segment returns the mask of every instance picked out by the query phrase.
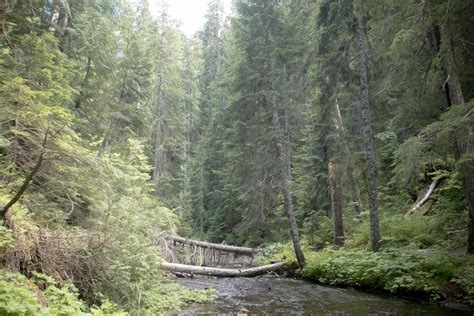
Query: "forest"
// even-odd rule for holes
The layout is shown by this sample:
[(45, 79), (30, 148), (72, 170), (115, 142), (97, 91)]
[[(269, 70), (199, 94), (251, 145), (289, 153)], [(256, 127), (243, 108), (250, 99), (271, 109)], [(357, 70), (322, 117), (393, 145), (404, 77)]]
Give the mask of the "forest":
[[(266, 291), (286, 282), (297, 282), (278, 295), (301, 291), (310, 297), (320, 291), (342, 291), (337, 295), (380, 295), (390, 314), (396, 307), (388, 299), (407, 299), (395, 315), (446, 315), (450, 307), (471, 316), (474, 311), (474, 6), (473, 0), (233, 0), (231, 13), (225, 12), (223, 0), (209, 0), (203, 27), (192, 36), (186, 35), (169, 12), (166, 0), (158, 0), (158, 12), (145, 0), (0, 0), (0, 315), (173, 315), (194, 306), (223, 306), (221, 282), (236, 282), (240, 289), (264, 282)], [(253, 266), (284, 265), (292, 268), (276, 277), (212, 279), (203, 287), (189, 286), (186, 282), (208, 282), (205, 277), (182, 281), (189, 275), (166, 271), (180, 251), (188, 261), (199, 255), (198, 269), (205, 269), (206, 252), (198, 247), (211, 244), (223, 251), (251, 252)], [(324, 314), (318, 309), (295, 310), (283, 297), (265, 307), (231, 301), (228, 313)], [(361, 315), (382, 309), (358, 305), (346, 298), (326, 313), (340, 312)], [(220, 254), (207, 252), (210, 262), (219, 264)], [(173, 246), (186, 241), (193, 254)]]

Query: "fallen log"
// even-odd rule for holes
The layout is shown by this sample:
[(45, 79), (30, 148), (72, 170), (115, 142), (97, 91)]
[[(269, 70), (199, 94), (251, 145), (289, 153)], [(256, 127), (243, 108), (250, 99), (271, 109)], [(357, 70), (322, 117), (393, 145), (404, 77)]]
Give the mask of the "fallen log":
[(278, 272), (285, 271), (294, 270), (298, 268), (298, 264), (295, 262), (284, 262), (276, 263), (268, 265), (261, 266), (244, 269), (232, 269), (211, 267), (207, 267), (170, 263), (166, 262), (162, 262), (161, 265), (165, 270), (182, 275), (187, 274), (191, 274), (224, 277), (253, 277), (265, 274), (271, 272)]
[(168, 238), (175, 242), (199, 247), (212, 249), (220, 251), (251, 255), (263, 252), (263, 249), (258, 249), (246, 247), (241, 247), (228, 245), (218, 244), (201, 241), (188, 239), (181, 237), (176, 236), (172, 236)]
[(434, 190), (438, 184), (439, 183), (439, 179), (435, 179), (431, 184), (428, 189), (427, 191), (418, 203), (415, 204), (406, 215), (412, 215), (416, 213), (418, 209), (420, 209), (430, 198)]

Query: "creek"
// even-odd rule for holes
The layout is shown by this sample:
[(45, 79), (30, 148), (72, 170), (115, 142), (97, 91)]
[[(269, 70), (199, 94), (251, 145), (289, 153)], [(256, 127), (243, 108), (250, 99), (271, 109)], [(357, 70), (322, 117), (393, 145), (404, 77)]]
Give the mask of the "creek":
[(207, 277), (181, 278), (177, 281), (185, 287), (196, 289), (203, 289), (210, 286), (216, 288), (219, 293), (219, 297), (213, 304), (203, 305), (192, 305), (177, 315), (314, 315), (428, 315), (432, 316), (441, 315), (474, 315), (474, 310), (458, 306), (452, 307), (430, 304), (423, 304), (419, 302), (393, 297), (370, 294), (352, 289), (346, 289), (320, 285), (305, 281), (266, 275), (261, 277), (247, 278), (215, 278)]

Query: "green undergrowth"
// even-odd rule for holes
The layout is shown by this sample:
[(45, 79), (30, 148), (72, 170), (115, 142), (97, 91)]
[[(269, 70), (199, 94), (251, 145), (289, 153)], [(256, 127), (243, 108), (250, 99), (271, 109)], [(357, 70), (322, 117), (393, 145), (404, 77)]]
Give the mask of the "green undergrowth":
[(5, 315), (109, 315), (127, 315), (127, 313), (121, 310), (114, 304), (109, 301), (105, 300), (100, 307), (95, 306), (90, 308), (79, 298), (78, 290), (70, 283), (66, 284), (61, 287), (56, 285), (54, 279), (42, 274), (35, 274), (33, 278), (29, 279), (18, 273), (12, 273), (0, 270), (0, 314)]
[(326, 249), (320, 252), (308, 254), (308, 262), (302, 273), (305, 278), (325, 284), (356, 287), (371, 290), (380, 290), (392, 293), (417, 295), (432, 300), (438, 300), (453, 297), (470, 300), (469, 290), (464, 290), (463, 285), (470, 281), (463, 276), (468, 266), (460, 266), (458, 260), (452, 259), (447, 252), (436, 250), (420, 250), (394, 251), (387, 250), (377, 253), (373, 253), (362, 250), (336, 250)]
[[(148, 306), (137, 306), (135, 311), (129, 313), (123, 310), (116, 304), (107, 299), (103, 299), (101, 306), (88, 306), (80, 297), (79, 291), (71, 282), (60, 286), (54, 278), (36, 272), (30, 279), (18, 273), (11, 273), (0, 269), (0, 314), (12, 316), (17, 315), (91, 315), (98, 316), (107, 315), (111, 316), (138, 315), (153, 315), (160, 314), (170, 310), (179, 310), (188, 303), (210, 303), (216, 298), (216, 291), (212, 288), (201, 291), (189, 290), (172, 283), (162, 286), (154, 292), (155, 298), (148, 298)], [(143, 295), (150, 295), (148, 292)]]
[[(147, 164), (143, 151), (143, 146), (137, 141), (129, 140), (130, 153), (126, 155), (112, 155), (99, 158), (91, 151), (78, 147), (84, 153), (80, 162), (69, 166), (55, 161), (48, 161), (51, 166), (42, 170), (42, 174), (52, 173), (58, 182), (50, 183), (49, 191), (40, 191), (31, 187), (10, 210), (14, 231), (0, 224), (0, 315), (160, 315), (168, 311), (177, 311), (190, 303), (209, 303), (216, 295), (215, 290), (196, 291), (188, 290), (169, 280), (157, 263), (161, 260), (160, 248), (155, 243), (171, 230), (180, 228), (179, 219), (173, 211), (165, 207), (155, 196), (149, 173), (151, 167)], [(11, 198), (12, 188), (0, 188), (0, 206)], [(58, 195), (52, 197), (44, 193), (51, 191)], [(4, 271), (18, 271), (22, 273), (13, 274)], [(42, 276), (34, 272), (41, 271)]]
[[(22, 274), (9, 272), (5, 268), (0, 268), (0, 315), (147, 315), (160, 315), (170, 311), (179, 311), (189, 303), (210, 303), (217, 297), (216, 289), (211, 288), (199, 291), (187, 289), (167, 279), (157, 263), (159, 259), (156, 249), (148, 246), (143, 246), (145, 241), (138, 236), (108, 244), (113, 250), (98, 250), (94, 251), (85, 244), (63, 243), (64, 256), (60, 258), (56, 252), (50, 254), (49, 244), (55, 240), (57, 231), (46, 231), (42, 235), (32, 221), (21, 220), (17, 215), (17, 230), (34, 241), (29, 242), (24, 237), (15, 243), (10, 230), (3, 227), (0, 231), (0, 259), (16, 263), (12, 254), (21, 252), (31, 257), (38, 251), (43, 255), (41, 260), (29, 262), (47, 273), (38, 273), (33, 270), (28, 272), (29, 278)], [(47, 248), (40, 247), (34, 240), (40, 236)], [(60, 272), (71, 279), (49, 276)], [(70, 235), (58, 235), (65, 238)], [(23, 247), (18, 246), (20, 240)], [(86, 252), (90, 256), (82, 256)], [(97, 243), (91, 245), (97, 248)], [(78, 274), (75, 269), (82, 271)], [(58, 258), (62, 260), (54, 262)]]
[[(381, 251), (377, 253), (370, 252), (370, 225), (367, 211), (363, 212), (360, 220), (353, 220), (350, 208), (346, 208), (344, 216), (345, 248), (337, 249), (332, 246), (332, 226), (330, 217), (323, 214), (315, 214), (315, 227), (303, 227), (302, 243), (307, 261), (306, 267), (301, 271), (302, 277), (315, 282), (337, 286), (358, 288), (363, 290), (384, 292), (392, 294), (415, 297), (437, 301), (452, 299), (474, 306), (474, 256), (464, 254), (466, 250), (466, 225), (465, 221), (467, 209), (462, 188), (456, 173), (442, 172), (443, 183), (433, 194), (433, 204), (428, 213), (422, 216), (403, 216), (411, 206), (411, 201), (404, 202), (401, 195), (382, 194), (384, 203), (380, 213)], [(267, 254), (262, 260), (262, 264), (274, 261), (295, 261), (292, 244), (274, 244), (267, 247)]]

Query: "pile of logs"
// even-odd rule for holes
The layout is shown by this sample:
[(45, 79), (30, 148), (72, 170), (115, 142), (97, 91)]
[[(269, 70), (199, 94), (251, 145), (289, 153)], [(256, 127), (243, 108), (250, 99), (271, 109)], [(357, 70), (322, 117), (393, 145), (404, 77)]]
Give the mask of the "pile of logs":
[(172, 236), (168, 238), (173, 242), (185, 244), (192, 246), (196, 246), (204, 248), (212, 249), (220, 251), (231, 252), (241, 254), (252, 255), (256, 254), (263, 253), (263, 249), (258, 249), (246, 247), (240, 247), (222, 244), (218, 244), (201, 241), (194, 240), (188, 239), (181, 237), (176, 236)]
[(296, 262), (288, 263), (282, 262), (261, 266), (242, 269), (232, 269), (211, 267), (207, 267), (188, 265), (178, 264), (174, 263), (162, 262), (161, 265), (164, 269), (170, 272), (175, 273), (181, 276), (204, 275), (208, 276), (229, 277), (253, 277), (265, 274), (271, 272), (278, 272), (291, 270), (295, 270), (298, 266)]
[[(238, 268), (228, 268), (220, 266), (207, 266), (205, 262), (217, 265), (221, 262), (222, 253), (226, 259), (231, 258), (233, 262), (226, 262), (229, 260), (224, 260), (226, 265), (234, 266), (243, 265), (253, 265), (256, 257), (263, 253), (263, 249), (258, 249), (246, 247), (240, 247), (222, 244), (218, 244), (195, 240), (188, 239), (177, 236), (173, 236), (166, 238), (175, 245), (178, 244), (185, 246), (193, 250), (193, 254), (185, 256), (184, 261), (194, 262), (199, 261), (194, 264), (186, 264), (164, 261), (159, 264), (168, 271), (179, 276), (185, 276), (202, 275), (222, 277), (253, 277), (265, 274), (271, 272), (278, 272), (298, 269), (298, 265), (294, 262), (280, 262), (262, 266), (254, 266)], [(213, 254), (210, 259), (205, 260), (203, 253)], [(174, 252), (171, 260), (175, 261), (178, 256)], [(167, 248), (173, 249), (175, 246), (169, 247), (167, 244)], [(194, 256), (197, 252), (198, 256)]]

